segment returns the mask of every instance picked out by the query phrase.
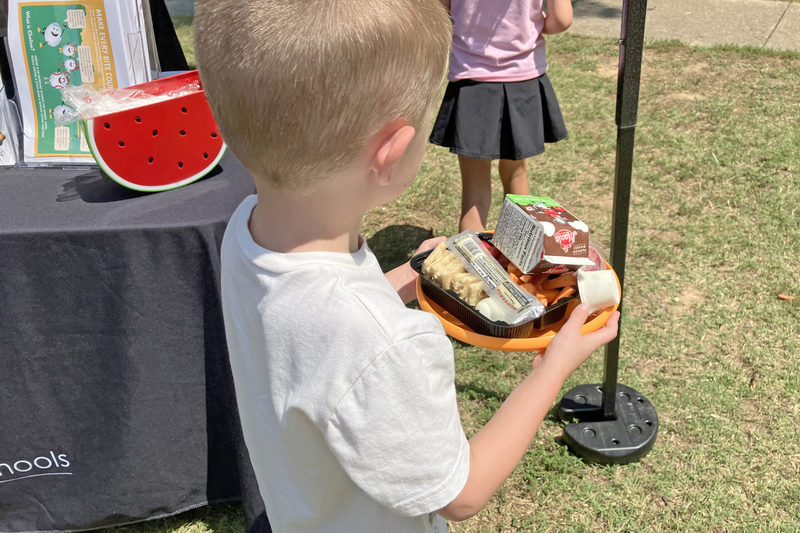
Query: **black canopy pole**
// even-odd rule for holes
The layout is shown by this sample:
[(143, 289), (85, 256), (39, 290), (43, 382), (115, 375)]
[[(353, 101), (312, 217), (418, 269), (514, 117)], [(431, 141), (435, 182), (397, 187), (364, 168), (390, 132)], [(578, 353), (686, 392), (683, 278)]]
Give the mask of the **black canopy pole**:
[[(634, 137), (637, 118), (641, 67), (646, 10), (646, 0), (624, 0), (623, 5), (618, 74), (616, 113), (617, 132), (614, 197), (610, 257), (610, 262), (618, 277), (624, 294), (624, 280), (627, 244), (627, 239), (634, 146)], [(620, 330), (619, 335), (606, 347), (604, 384), (603, 389), (603, 414), (606, 419), (614, 417), (618, 366)]]
[[(653, 446), (658, 428), (657, 413), (651, 403), (635, 389), (617, 383), (620, 334), (606, 346), (603, 384), (578, 385), (563, 396), (559, 408), (559, 416), (565, 420), (578, 420), (564, 427), (564, 442), (577, 454), (588, 462), (604, 464), (620, 464), (632, 462), (644, 456)], [(617, 129), (614, 196), (610, 257), (610, 262), (619, 279), (623, 294), (619, 308), (624, 302), (624, 281), (635, 129), (636, 125), (646, 9), (646, 0), (623, 0), (616, 110)]]

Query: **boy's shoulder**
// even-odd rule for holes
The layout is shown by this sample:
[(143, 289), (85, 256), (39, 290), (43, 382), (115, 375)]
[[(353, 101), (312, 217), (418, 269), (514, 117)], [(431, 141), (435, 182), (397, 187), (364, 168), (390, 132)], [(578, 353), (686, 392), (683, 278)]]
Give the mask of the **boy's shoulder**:
[(228, 224), (222, 246), (223, 290), (225, 298), (235, 293), (238, 299), (260, 299), (269, 292), (269, 309), (280, 309), (280, 313), (273, 315), (275, 321), (296, 320), (299, 315), (305, 316), (315, 329), (324, 328), (331, 330), (371, 332), (385, 337), (388, 342), (424, 333), (445, 335), (443, 329), (437, 319), (428, 313), (406, 307), (383, 273), (377, 258), (365, 242), (354, 254), (323, 252), (307, 252), (282, 254), (269, 252), (258, 246), (250, 236), (247, 221), (257, 199), (252, 196), (245, 199), (235, 211)]

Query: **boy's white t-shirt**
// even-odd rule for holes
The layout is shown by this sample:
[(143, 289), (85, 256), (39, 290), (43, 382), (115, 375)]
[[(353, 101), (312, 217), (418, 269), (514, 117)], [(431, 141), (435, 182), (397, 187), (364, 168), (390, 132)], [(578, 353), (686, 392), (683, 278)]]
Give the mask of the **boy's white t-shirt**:
[(243, 432), (272, 529), (276, 532), (427, 532), (447, 530), (446, 521), (434, 512), (451, 502), (462, 490), (469, 471), (469, 448), (457, 410), (452, 346), (439, 322), (431, 314), (407, 308), (384, 276), (374, 255), (364, 242), (355, 254), (316, 252), (282, 254), (269, 251), (253, 242), (247, 224), (257, 196), (250, 196), (237, 208), (228, 225), (222, 244), (222, 297), (227, 340)]

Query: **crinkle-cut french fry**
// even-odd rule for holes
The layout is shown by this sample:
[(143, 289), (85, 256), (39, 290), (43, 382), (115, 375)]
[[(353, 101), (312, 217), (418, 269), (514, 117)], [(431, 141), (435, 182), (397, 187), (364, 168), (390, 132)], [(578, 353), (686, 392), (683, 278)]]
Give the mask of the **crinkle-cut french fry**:
[(512, 263), (509, 262), (507, 269), (508, 273), (518, 278), (522, 275), (524, 274), (517, 266)]
[(538, 291), (537, 287), (533, 284), (529, 282), (527, 283), (521, 283), (520, 286), (522, 289), (530, 293), (535, 295)]
[(552, 305), (555, 299), (558, 295), (559, 291), (558, 289), (542, 289), (536, 294), (540, 294), (548, 301), (548, 305)]
[(574, 272), (567, 272), (556, 277), (545, 281), (541, 284), (543, 289), (552, 289), (565, 287), (572, 286), (577, 284), (577, 278)]
[(552, 303), (554, 304), (563, 298), (568, 298), (575, 293), (575, 288), (572, 286), (565, 286), (561, 290), (555, 298)]
[(546, 274), (537, 274), (532, 277), (531, 283), (536, 287), (538, 291), (540, 291), (544, 288), (542, 286), (544, 281), (548, 280), (548, 275)]

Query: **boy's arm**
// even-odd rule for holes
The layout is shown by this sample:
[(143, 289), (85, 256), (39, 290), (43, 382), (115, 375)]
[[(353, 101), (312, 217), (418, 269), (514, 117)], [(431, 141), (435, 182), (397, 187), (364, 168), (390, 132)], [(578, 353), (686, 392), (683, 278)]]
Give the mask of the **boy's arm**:
[(470, 462), (468, 478), (460, 494), (449, 504), (438, 511), (442, 516), (451, 521), (465, 520), (482, 509), (497, 489), (511, 473), (523, 456), (540, 425), (558, 395), (565, 380), (595, 350), (617, 336), (619, 313), (614, 313), (604, 328), (587, 335), (581, 335), (581, 328), (589, 314), (587, 305), (579, 305), (551, 342), (544, 355), (534, 360), (534, 369), (511, 393), (488, 423), (470, 439)]
[(563, 32), (569, 28), (573, 19), (573, 12), (571, 0), (548, 0), (544, 25), (542, 33), (547, 34), (553, 34)]
[[(418, 275), (411, 267), (408, 261), (401, 265), (385, 273), (385, 276), (398, 293), (404, 303), (408, 303), (416, 299), (416, 283)], [(441, 242), (447, 237), (441, 236), (423, 241), (413, 255), (416, 255), (433, 248)]]

